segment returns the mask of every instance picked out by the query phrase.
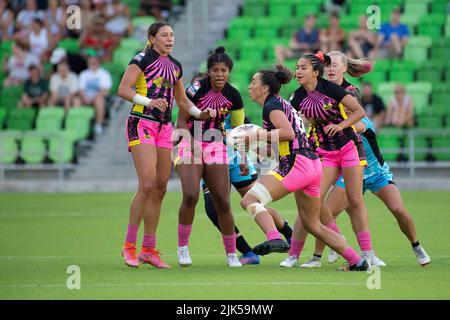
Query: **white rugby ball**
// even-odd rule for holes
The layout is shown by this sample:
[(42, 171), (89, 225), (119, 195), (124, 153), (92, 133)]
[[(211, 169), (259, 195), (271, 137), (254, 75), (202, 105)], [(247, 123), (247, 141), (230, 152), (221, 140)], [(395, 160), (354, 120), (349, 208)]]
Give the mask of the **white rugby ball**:
[[(227, 139), (227, 145), (230, 146), (236, 150), (243, 151), (255, 150), (259, 146), (267, 145), (267, 142), (259, 139), (262, 137), (258, 137), (257, 133), (258, 129), (262, 129), (258, 125), (252, 124), (243, 124), (228, 131), (226, 141)], [(243, 138), (246, 136), (250, 137), (249, 138), (249, 143), (248, 148), (245, 147), (245, 143)]]

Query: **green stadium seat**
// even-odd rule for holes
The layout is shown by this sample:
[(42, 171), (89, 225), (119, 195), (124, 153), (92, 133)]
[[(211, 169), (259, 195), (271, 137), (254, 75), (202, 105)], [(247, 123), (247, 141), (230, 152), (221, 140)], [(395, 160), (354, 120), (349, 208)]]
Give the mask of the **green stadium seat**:
[(375, 62), (374, 66), (374, 70), (381, 71), (388, 71), (391, 69), (392, 65), (392, 61), (388, 59), (377, 59)]
[(418, 32), (417, 31), (418, 35), (424, 35), (429, 36), (433, 38), (438, 38), (442, 36), (442, 25), (423, 24), (419, 24), (417, 28)]
[(80, 49), (78, 43), (78, 39), (68, 38), (64, 38), (58, 42), (57, 47), (62, 48), (64, 48), (67, 52), (76, 54), (80, 53)]
[(12, 129), (24, 131), (29, 130), (33, 127), (34, 118), (37, 110), (29, 108), (18, 108), (16, 109), (11, 109), (7, 121), (7, 128)]
[(65, 125), (65, 131), (71, 131), (76, 132), (76, 141), (88, 138), (91, 132), (91, 123), (94, 117), (95, 113), (94, 109), (91, 107), (79, 107), (70, 109), (69, 110), (66, 118)]
[(428, 8), (429, 6), (428, 1), (420, 0), (406, 0), (404, 6), (404, 10), (405, 14), (424, 14), (428, 13)]
[(382, 70), (374, 70), (368, 73), (363, 76), (363, 80), (370, 83), (375, 87), (378, 85), (376, 84), (382, 83), (386, 81), (386, 72)]
[(295, 5), (294, 6), (295, 17), (300, 18), (298, 17), (303, 17), (309, 14), (318, 14), (320, 10), (320, 5), (313, 1), (309, 2), (302, 2)]
[(23, 86), (19, 85), (15, 86), (3, 87), (0, 104), (3, 108), (11, 109), (17, 107), (17, 105), (21, 98), (23, 90)]
[[(450, 107), (446, 104), (431, 104), (427, 109), (431, 114), (435, 115), (439, 115), (444, 117), (448, 117), (446, 116), (450, 115)], [(446, 122), (446, 127), (450, 127), (450, 123), (448, 122)]]
[(379, 94), (383, 96), (387, 96), (387, 95), (391, 96), (394, 95), (394, 91), (397, 84), (396, 82), (382, 82), (384, 83), (379, 83), (376, 92)]
[(156, 19), (152, 16), (146, 15), (148, 16), (139, 16), (132, 18), (131, 22), (134, 28), (136, 29), (141, 27), (145, 27), (146, 31), (149, 27), (149, 26), (155, 22), (156, 22)]
[(437, 82), (441, 81), (443, 76), (442, 69), (428, 64), (428, 61), (422, 65), (418, 68), (417, 73), (417, 80), (420, 81)]
[[(432, 147), (435, 148), (450, 148), (450, 136), (443, 136), (441, 137), (433, 137), (432, 140)], [(447, 152), (441, 151), (433, 151), (433, 154), (437, 161), (450, 161), (450, 153), (448, 150)]]
[(406, 91), (409, 94), (420, 94), (429, 95), (433, 92), (432, 91), (433, 86), (431, 82), (414, 82), (405, 85)]
[(288, 18), (292, 17), (293, 13), (293, 7), (288, 3), (270, 3), (268, 9), (269, 16), (280, 17), (284, 17)]
[(49, 151), (48, 155), (50, 160), (54, 163), (64, 163), (66, 164), (72, 162), (74, 159), (75, 153), (73, 132), (60, 131), (60, 133), (51, 136), (48, 141), (49, 143)]
[(34, 131), (27, 131), (24, 135), (21, 141), (21, 150), (20, 155), (23, 160), (28, 164), (36, 164), (41, 163), (44, 161), (46, 154), (46, 145), (43, 136), (40, 132), (32, 130)]
[(433, 104), (437, 104), (448, 105), (448, 104), (450, 100), (450, 92), (448, 93), (433, 93), (432, 96), (432, 102)]
[(243, 14), (244, 16), (255, 17), (262, 17), (267, 15), (267, 9), (265, 4), (263, 3), (251, 3), (245, 2), (243, 8)]
[(20, 131), (10, 130), (6, 130), (4, 131), (0, 131), (0, 164), (12, 164), (16, 162), (18, 155), (19, 151), (17, 141), (20, 135)]
[(0, 108), (0, 130), (2, 130), (3, 129), (5, 125), (5, 121), (7, 117), (8, 110), (4, 108)]
[(434, 14), (442, 14), (443, 12), (447, 12), (448, 8), (448, 0), (433, 0), (431, 3), (431, 13)]
[(278, 25), (278, 21), (273, 19), (261, 19), (257, 21), (254, 31), (255, 30), (254, 34), (255, 38), (275, 39), (278, 37), (279, 33), (279, 28), (281, 25), (281, 21)]
[(137, 52), (136, 50), (125, 48), (117, 48), (113, 53), (112, 61), (114, 64), (122, 66), (123, 70), (125, 70), (128, 65), (128, 64), (136, 54)]
[(252, 63), (256, 63), (265, 59), (265, 53), (266, 39), (253, 39), (246, 42), (241, 46), (240, 55), (240, 60), (248, 60), (254, 62)]
[(426, 116), (422, 117), (418, 117), (418, 126), (419, 128), (430, 129), (438, 129), (443, 127), (443, 123), (442, 118), (441, 116)]
[[(397, 133), (389, 133), (385, 132), (387, 128), (383, 128), (377, 135), (377, 141), (382, 153), (385, 160), (389, 161), (393, 161), (397, 160), (398, 156), (398, 149), (401, 149), (400, 133), (396, 134)], [(384, 149), (392, 149), (390, 150), (382, 150)]]
[(56, 132), (61, 130), (65, 112), (63, 108), (59, 107), (47, 107), (39, 110), (36, 121), (36, 130), (41, 133), (49, 133)]
[(411, 96), (413, 102), (414, 110), (415, 113), (419, 113), (420, 114), (424, 112), (429, 104), (429, 95), (425, 94), (417, 93), (412, 93), (408, 94)]
[(128, 38), (122, 38), (120, 41), (120, 46), (119, 48), (123, 49), (125, 48), (129, 50), (137, 51), (141, 51), (144, 50), (144, 47), (141, 41), (140, 41), (135, 38), (131, 37), (126, 37)]
[[(430, 146), (428, 138), (421, 136), (415, 136), (414, 139), (414, 155), (415, 161), (425, 161), (428, 157), (430, 153)], [(405, 149), (406, 147), (405, 154), (409, 156), (409, 139), (405, 139)]]
[(450, 91), (450, 87), (448, 83), (444, 82), (437, 82), (433, 83), (433, 93), (449, 93)]
[(405, 24), (407, 25), (409, 29), (411, 34), (413, 34), (413, 32), (416, 27), (419, 23), (419, 21), (421, 17), (421, 13), (404, 13), (401, 17), (400, 19), (401, 23)]
[(398, 70), (393, 70), (389, 72), (389, 80), (392, 82), (408, 83), (413, 81), (414, 79), (414, 72), (413, 70), (403, 69), (396, 69)]
[(413, 61), (419, 64), (425, 61), (427, 61), (428, 57), (428, 48), (414, 47), (407, 45), (404, 51), (404, 57), (405, 59)]
[(12, 40), (2, 40), (0, 44), (0, 55), (1, 57), (6, 56), (8, 56), (12, 54), (12, 49), (14, 41)]

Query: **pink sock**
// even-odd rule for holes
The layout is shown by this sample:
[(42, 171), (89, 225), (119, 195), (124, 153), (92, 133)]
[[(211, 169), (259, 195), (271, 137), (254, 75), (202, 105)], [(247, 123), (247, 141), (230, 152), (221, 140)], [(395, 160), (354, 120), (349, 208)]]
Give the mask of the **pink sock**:
[(188, 244), (190, 235), (192, 227), (192, 225), (186, 225), (178, 224), (178, 246), (180, 247), (189, 245)]
[(332, 230), (339, 234), (340, 234), (340, 231), (338, 227), (337, 226), (335, 221), (333, 221), (333, 222), (325, 226)]
[(231, 235), (226, 235), (222, 234), (223, 241), (225, 249), (226, 254), (235, 254), (236, 252), (236, 234), (234, 233)]
[(156, 246), (156, 235), (144, 234), (142, 246), (149, 249), (157, 247)]
[(348, 247), (342, 254), (342, 256), (346, 259), (349, 264), (350, 265), (354, 265), (358, 263), (361, 259), (360, 257), (354, 249), (350, 247)]
[(281, 238), (280, 234), (277, 229), (273, 229), (273, 230), (268, 231), (266, 235), (268, 240), (278, 239), (282, 239)]
[(371, 241), (370, 231), (364, 231), (362, 232), (358, 232), (357, 235), (357, 239), (361, 250), (364, 251), (370, 251), (372, 250), (372, 246)]
[(289, 256), (293, 256), (300, 257), (302, 251), (305, 243), (305, 241), (300, 240), (296, 240), (293, 238), (291, 238), (291, 244), (289, 252)]
[(129, 224), (128, 227), (128, 229), (126, 237), (126, 242), (129, 243), (136, 243), (137, 239), (137, 235), (139, 227), (139, 225), (133, 225)]

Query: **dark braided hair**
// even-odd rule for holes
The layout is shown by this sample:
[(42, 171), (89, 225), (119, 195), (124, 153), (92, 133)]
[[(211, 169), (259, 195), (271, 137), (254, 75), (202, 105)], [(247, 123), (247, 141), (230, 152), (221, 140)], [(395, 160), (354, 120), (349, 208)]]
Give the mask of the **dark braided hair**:
[(309, 60), (312, 66), (314, 72), (315, 71), (319, 71), (319, 73), (317, 77), (318, 79), (322, 78), (324, 71), (324, 67), (326, 67), (330, 66), (331, 62), (331, 57), (326, 54), (320, 51), (319, 51), (315, 54), (306, 54), (301, 57), (305, 59)]

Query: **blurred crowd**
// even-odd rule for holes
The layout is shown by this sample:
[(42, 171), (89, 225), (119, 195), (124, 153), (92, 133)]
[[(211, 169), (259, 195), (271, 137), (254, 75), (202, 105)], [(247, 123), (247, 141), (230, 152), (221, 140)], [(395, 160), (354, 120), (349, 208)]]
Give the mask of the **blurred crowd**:
[[(100, 65), (111, 60), (113, 52), (118, 46), (121, 38), (129, 36), (133, 31), (131, 10), (123, 0), (0, 0), (0, 43), (4, 41), (12, 41), (12, 53), (7, 57), (2, 57), (2, 71), (5, 75), (2, 83), (3, 87), (23, 85), (23, 93), (18, 107), (41, 107), (55, 104), (67, 108), (83, 105), (93, 106), (96, 111), (95, 133), (101, 133), (105, 112), (105, 98), (109, 93), (112, 85), (111, 74)], [(151, 15), (160, 20), (167, 20), (170, 14), (171, 0), (141, 0), (136, 14), (146, 16)], [(67, 29), (66, 20), (69, 14), (67, 8), (72, 5), (80, 7), (81, 29)], [(77, 47), (76, 53), (57, 46), (59, 42), (65, 39), (75, 39)]]

